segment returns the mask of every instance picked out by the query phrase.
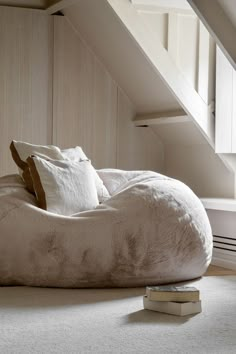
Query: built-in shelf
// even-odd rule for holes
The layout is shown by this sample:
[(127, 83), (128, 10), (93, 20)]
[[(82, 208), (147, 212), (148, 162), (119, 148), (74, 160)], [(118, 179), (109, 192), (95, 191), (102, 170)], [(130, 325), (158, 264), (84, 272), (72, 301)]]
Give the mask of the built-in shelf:
[(216, 210), (227, 211), (236, 212), (236, 199), (224, 198), (201, 198), (201, 200), (206, 210), (207, 209)]
[(138, 127), (156, 125), (165, 124), (180, 123), (187, 122), (191, 122), (191, 120), (187, 114), (182, 110), (177, 111), (159, 112), (156, 113), (144, 115), (138, 115), (135, 117), (134, 124)]

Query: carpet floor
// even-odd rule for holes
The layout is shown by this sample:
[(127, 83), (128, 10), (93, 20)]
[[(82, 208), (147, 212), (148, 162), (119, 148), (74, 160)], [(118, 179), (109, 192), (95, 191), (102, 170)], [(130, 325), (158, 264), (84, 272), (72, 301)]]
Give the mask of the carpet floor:
[(103, 289), (88, 290), (52, 289), (21, 287), (0, 287), (0, 354), (55, 353), (149, 353), (214, 354), (236, 353), (236, 276), (231, 276), (205, 277), (189, 284), (193, 284), (200, 289), (201, 295), (203, 312), (199, 314), (185, 317), (179, 317), (150, 311), (142, 309), (142, 296), (145, 292), (145, 288), (121, 289)]

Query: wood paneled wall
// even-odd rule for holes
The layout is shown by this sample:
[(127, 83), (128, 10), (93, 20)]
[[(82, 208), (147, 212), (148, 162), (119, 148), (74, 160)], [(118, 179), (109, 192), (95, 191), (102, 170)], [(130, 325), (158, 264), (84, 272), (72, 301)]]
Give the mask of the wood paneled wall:
[(163, 164), (163, 145), (150, 128), (135, 128), (132, 122), (136, 112), (134, 107), (124, 92), (119, 88), (105, 68), (65, 17), (54, 17), (54, 52), (53, 115), (53, 143), (61, 147), (80, 145), (97, 168), (110, 167), (116, 167), (124, 169), (143, 169), (162, 170)]
[(217, 59), (216, 82), (216, 147), (215, 149), (217, 153), (236, 153), (236, 71), (219, 47), (217, 47)]
[(206, 104), (211, 104), (215, 99), (215, 43), (208, 31), (193, 11), (170, 9), (158, 8), (154, 6), (136, 5), (135, 7), (147, 26), (150, 27), (158, 42), (159, 39), (187, 81), (198, 93)]
[(82, 146), (84, 150), (91, 160), (96, 162), (97, 166), (116, 166), (116, 103), (117, 99), (116, 84), (105, 70), (98, 60), (82, 41), (68, 22), (64, 17), (54, 17), (54, 65), (53, 98), (54, 126), (53, 143), (63, 148), (78, 145)]
[(138, 127), (134, 128), (132, 121), (136, 113), (134, 107), (130, 102), (128, 98), (121, 89), (118, 88), (117, 114), (118, 118), (117, 133), (117, 167), (122, 169), (133, 170), (137, 169), (146, 170), (153, 170), (163, 172), (164, 156), (164, 148), (159, 138), (151, 128), (147, 127)]
[(0, 175), (15, 172), (16, 168), (10, 156), (9, 144), (12, 139), (44, 144), (48, 144), (52, 142), (52, 123), (51, 119), (52, 111), (52, 18), (47, 16), (40, 11), (0, 7), (0, 115)]
[(0, 7), (0, 43), (1, 47), (0, 56), (0, 175), (12, 173), (17, 171), (10, 154), (9, 145), (12, 139), (21, 140), (38, 144), (54, 144), (63, 147), (81, 146), (97, 168), (110, 167), (116, 167), (130, 169), (143, 169), (162, 170), (163, 162), (163, 154), (162, 145), (149, 128), (142, 129), (134, 127), (132, 120), (135, 114), (133, 105), (85, 42), (81, 38), (65, 17), (57, 16), (48, 16), (40, 11), (4, 7)]
[[(157, 131), (146, 128), (135, 128), (132, 122), (135, 113), (135, 108), (127, 96), (120, 88), (89, 47), (82, 39), (65, 17), (58, 16), (50, 17), (40, 11), (0, 7), (0, 155), (0, 175), (16, 172), (16, 167), (10, 155), (9, 144), (12, 139), (21, 140), (41, 144), (55, 144), (61, 147), (81, 146), (97, 168), (114, 167), (125, 169), (150, 169), (162, 172), (164, 156), (163, 145), (157, 135)], [(171, 146), (165, 143), (165, 173), (180, 179), (187, 183), (201, 196), (224, 196), (231, 197), (231, 192), (234, 181), (232, 175), (222, 168), (221, 163), (208, 148), (195, 145), (191, 148), (171, 142)], [(213, 175), (219, 178), (212, 184)], [(194, 161), (200, 162), (194, 165)]]

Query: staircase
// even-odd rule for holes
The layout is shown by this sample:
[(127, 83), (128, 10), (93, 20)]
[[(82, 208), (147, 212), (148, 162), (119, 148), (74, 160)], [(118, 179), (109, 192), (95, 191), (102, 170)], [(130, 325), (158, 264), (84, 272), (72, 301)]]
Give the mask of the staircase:
[[(236, 159), (234, 154), (236, 150), (236, 126), (232, 118), (236, 110), (232, 93), (236, 91), (236, 76), (235, 71), (213, 39), (206, 28), (189, 5), (179, 6), (177, 9), (164, 4), (171, 3), (158, 0), (151, 1), (133, 0), (107, 0), (133, 38), (142, 50), (153, 67), (175, 97), (182, 109), (178, 111), (169, 111), (137, 114), (134, 122), (136, 126), (167, 124), (191, 120), (197, 127), (207, 141), (230, 171), (236, 173)], [(229, 97), (225, 97), (225, 92), (230, 92)], [(235, 196), (235, 182), (233, 194)], [(216, 68), (216, 55), (217, 57), (217, 71)]]
[[(157, 112), (150, 114), (144, 114), (136, 116), (134, 123), (138, 127), (155, 125), (157, 130), (162, 124), (182, 123), (192, 120), (207, 141), (230, 171), (234, 172), (234, 189), (232, 195), (236, 198), (236, 154), (236, 73), (234, 65), (236, 54), (234, 58), (235, 45), (233, 49), (228, 39), (225, 47), (220, 32), (216, 36), (211, 26), (212, 24), (214, 29), (213, 12), (218, 19), (219, 9), (214, 9), (214, 5), (219, 6), (218, 2), (211, 2), (211, 6), (204, 0), (188, 0), (207, 27), (203, 24), (186, 2), (186, 6), (177, 9), (161, 7), (172, 1), (165, 2), (158, 0), (151, 1), (133, 0), (107, 0), (154, 67), (156, 71), (174, 95), (183, 110), (172, 112)], [(236, 199), (211, 198), (204, 198), (202, 201), (206, 209), (211, 222), (214, 240), (213, 264), (236, 269), (236, 238), (235, 233)], [(227, 25), (226, 29), (232, 36), (232, 25)], [(221, 39), (218, 46), (208, 30), (214, 35), (214, 39)], [(221, 14), (220, 19), (225, 22), (225, 14)], [(184, 4), (184, 1), (179, 1), (175, 3)]]
[(205, 25), (230, 63), (236, 70), (236, 58), (235, 35), (236, 26), (235, 5), (235, 1), (229, 0), (218, 0), (213, 2), (210, 0), (187, 0), (198, 16)]

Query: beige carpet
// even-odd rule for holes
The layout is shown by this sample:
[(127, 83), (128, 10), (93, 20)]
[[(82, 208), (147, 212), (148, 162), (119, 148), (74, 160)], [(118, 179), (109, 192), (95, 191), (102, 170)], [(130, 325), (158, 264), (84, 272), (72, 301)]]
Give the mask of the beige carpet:
[(70, 353), (168, 353), (190, 353), (213, 354), (236, 353), (236, 276), (205, 277), (194, 283), (201, 291), (203, 313), (183, 318), (149, 311), (142, 309), (142, 295), (145, 289), (70, 290), (18, 287), (0, 288), (0, 353), (6, 354), (11, 353)]

